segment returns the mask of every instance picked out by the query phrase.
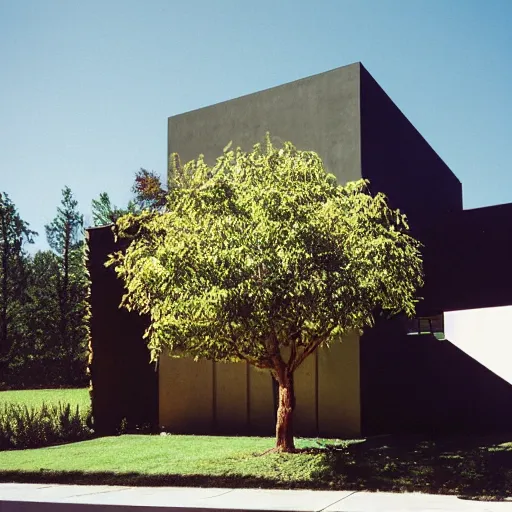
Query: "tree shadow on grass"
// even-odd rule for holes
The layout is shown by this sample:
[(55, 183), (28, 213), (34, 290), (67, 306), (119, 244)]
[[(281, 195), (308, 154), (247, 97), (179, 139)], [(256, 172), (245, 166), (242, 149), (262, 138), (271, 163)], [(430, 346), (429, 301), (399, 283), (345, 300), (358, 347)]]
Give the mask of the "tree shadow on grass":
[(335, 488), (374, 491), (409, 492), (423, 492), (441, 494), (456, 494), (462, 497), (473, 498), (501, 499), (512, 495), (512, 445), (503, 445), (512, 439), (511, 435), (474, 438), (469, 437), (435, 438), (428, 439), (416, 437), (402, 438), (381, 438), (350, 446), (344, 450), (329, 450), (329, 460), (332, 470), (331, 479)]

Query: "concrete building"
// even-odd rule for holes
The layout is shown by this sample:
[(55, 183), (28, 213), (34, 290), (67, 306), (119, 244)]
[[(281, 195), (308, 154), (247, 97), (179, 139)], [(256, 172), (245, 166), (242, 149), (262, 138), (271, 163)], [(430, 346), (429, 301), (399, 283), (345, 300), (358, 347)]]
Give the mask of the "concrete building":
[[(290, 140), (300, 149), (315, 150), (322, 158), (328, 171), (336, 175), (340, 183), (367, 177), (372, 191), (387, 194), (391, 208), (398, 208), (408, 215), (413, 234), (424, 242), (426, 284), (418, 313), (418, 323), (433, 320), (452, 337), (441, 342), (431, 333), (414, 337), (412, 326), (399, 319), (380, 323), (360, 337), (355, 335), (310, 357), (296, 373), (297, 408), (295, 417), (297, 434), (306, 436), (345, 437), (382, 433), (512, 428), (512, 387), (451, 342), (457, 337), (461, 343), (475, 334), (485, 315), (475, 313), (464, 317), (456, 311), (512, 306), (512, 273), (507, 270), (504, 248), (512, 246), (512, 205), (463, 211), (461, 183), (361, 64), (357, 63), (274, 88), (179, 115), (168, 119), (168, 155), (176, 151), (184, 162), (203, 154), (211, 164), (230, 140), (247, 151), (269, 131), (276, 141)], [(275, 422), (276, 390), (271, 377), (243, 363), (227, 364), (161, 357), (158, 372), (150, 371), (147, 352), (140, 338), (144, 327), (144, 320), (117, 309), (122, 289), (112, 272), (101, 265), (114, 246), (112, 235), (108, 228), (90, 230), (92, 293), (92, 378), (94, 389), (94, 413), (100, 430), (108, 431), (125, 416), (132, 422), (157, 424), (175, 432), (272, 434)], [(501, 328), (512, 312), (505, 307), (493, 315), (496, 332), (509, 332)]]

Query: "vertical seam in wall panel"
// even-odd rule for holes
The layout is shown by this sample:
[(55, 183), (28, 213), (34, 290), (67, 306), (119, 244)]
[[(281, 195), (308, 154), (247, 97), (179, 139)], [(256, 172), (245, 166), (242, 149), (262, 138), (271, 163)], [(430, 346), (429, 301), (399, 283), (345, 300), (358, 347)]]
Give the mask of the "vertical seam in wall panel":
[(319, 346), (315, 352), (315, 385), (314, 383), (315, 391), (315, 423), (316, 435), (319, 436), (319, 391), (318, 362), (318, 354)]
[(362, 336), (358, 335), (357, 342), (358, 357), (357, 358), (358, 363), (357, 376), (359, 392), (358, 401), (359, 423), (359, 435), (361, 435), (362, 429), (363, 420), (362, 415), (362, 400), (361, 377), (361, 337)]
[(158, 358), (155, 364), (156, 380), (156, 424), (157, 422), (156, 428), (158, 429), (160, 426), (160, 367), (159, 360)]
[(246, 360), (246, 416), (247, 430), (249, 431), (251, 429), (251, 425), (250, 404), (251, 406), (250, 399), (250, 366), (248, 362)]
[(217, 385), (216, 367), (217, 363), (214, 361), (212, 361), (212, 428), (215, 433), (217, 430), (217, 394), (216, 383)]
[(364, 334), (359, 336), (358, 344), (359, 352), (358, 356), (359, 364), (359, 408), (360, 426), (359, 424), (360, 435), (366, 435), (367, 429), (366, 430), (367, 423), (365, 415), (365, 401), (367, 394), (366, 389), (367, 383), (363, 381), (364, 375), (363, 367), (365, 359), (365, 355), (363, 351), (363, 340)]

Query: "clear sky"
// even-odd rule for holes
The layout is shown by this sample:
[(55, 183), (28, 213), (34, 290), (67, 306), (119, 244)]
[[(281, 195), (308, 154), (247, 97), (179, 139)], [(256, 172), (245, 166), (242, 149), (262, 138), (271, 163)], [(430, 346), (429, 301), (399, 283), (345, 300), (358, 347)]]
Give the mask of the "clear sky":
[(37, 247), (45, 248), (44, 225), (52, 220), (64, 185), (71, 187), (89, 223), (91, 199), (107, 190), (116, 205), (126, 204), (135, 172), (140, 166), (166, 175), (166, 117), (359, 61), (363, 64), (463, 182), (465, 208), (512, 201), (512, 0), (331, 0), (261, 0), (252, 3), (246, 0), (115, 0), (0, 0), (0, 191), (8, 192), (24, 219), (40, 234)]

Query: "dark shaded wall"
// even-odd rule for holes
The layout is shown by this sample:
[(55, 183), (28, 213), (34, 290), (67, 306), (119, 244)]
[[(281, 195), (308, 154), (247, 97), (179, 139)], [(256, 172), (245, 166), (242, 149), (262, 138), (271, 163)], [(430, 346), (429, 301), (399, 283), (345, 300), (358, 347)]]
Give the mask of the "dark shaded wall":
[(462, 187), (460, 182), (448, 167), (361, 64), (360, 78), (361, 112), (361, 150), (362, 176), (370, 180), (370, 186), (373, 193), (382, 192), (388, 196), (391, 207), (398, 208), (408, 215), (411, 226), (417, 229), (439, 215), (449, 212), (462, 210)]
[(144, 318), (119, 307), (124, 287), (112, 268), (105, 268), (108, 255), (120, 247), (114, 241), (114, 236), (110, 226), (99, 228), (92, 228), (87, 231), (87, 240), (89, 251), (88, 265), (91, 281), (91, 335), (92, 359), (90, 367), (92, 386), (92, 406), (95, 430), (101, 435), (115, 434), (121, 422), (125, 417), (129, 427), (147, 425), (156, 426), (158, 421), (158, 376), (154, 365), (149, 363), (149, 352), (142, 337), (147, 323)]
[[(419, 432), (431, 434), (486, 432), (512, 430), (512, 386), (447, 340), (442, 342), (431, 336), (405, 336), (403, 323), (396, 321), (381, 322), (375, 329), (366, 331), (361, 340), (361, 382), (362, 428), (364, 435)], [(510, 266), (510, 256), (512, 248), (512, 203), (490, 207), (446, 213), (440, 218), (433, 217), (429, 225), (422, 226), (422, 239), (425, 244), (424, 253), (425, 287), (418, 293), (425, 298), (417, 307), (418, 316), (427, 316), (448, 311), (504, 306), (512, 304), (512, 272)]]
[(433, 312), (503, 306), (512, 304), (512, 203), (488, 207), (468, 210), (448, 215), (437, 222), (433, 222), (425, 232), (424, 266), (427, 279), (422, 294), (426, 300), (417, 308), (421, 315)]
[(361, 340), (361, 414), (363, 435), (414, 433), (433, 434), (486, 433), (512, 430), (512, 386), (447, 340), (441, 342), (431, 335), (415, 336), (405, 335), (399, 322), (384, 322), (374, 329), (366, 331)]

